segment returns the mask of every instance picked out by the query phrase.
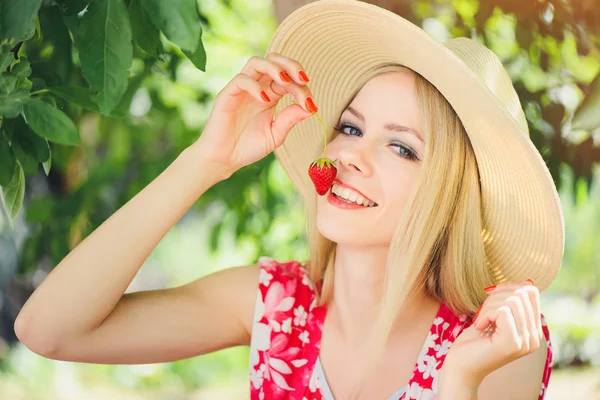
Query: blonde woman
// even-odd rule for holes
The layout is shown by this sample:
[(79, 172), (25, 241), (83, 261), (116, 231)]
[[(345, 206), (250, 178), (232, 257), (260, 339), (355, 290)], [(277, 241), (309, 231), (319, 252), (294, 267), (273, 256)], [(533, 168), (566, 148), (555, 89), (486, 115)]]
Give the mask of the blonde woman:
[[(253, 57), (218, 95), (202, 135), (153, 181), (82, 242), (53, 270), (24, 306), (14, 325), (19, 339), (33, 351), (52, 359), (113, 364), (168, 362), (238, 345), (251, 345), (250, 388), (251, 399), (502, 399), (543, 400), (553, 364), (550, 336), (540, 309), (539, 293), (552, 282), (560, 266), (564, 247), (563, 218), (553, 181), (541, 157), (529, 139), (526, 120), (509, 77), (496, 56), (485, 47), (465, 37), (440, 44), (417, 27), (391, 12), (362, 2), (347, 0), (324, 0), (299, 8), (278, 27), (265, 57)], [(255, 265), (227, 269), (175, 288), (123, 294), (142, 264), (168, 230), (208, 188), (273, 151), (305, 202), (310, 258), (302, 262), (261, 257)], [(324, 149), (337, 166), (337, 178), (324, 196), (316, 194), (306, 168)], [(327, 128), (326, 137), (313, 115), (318, 108)]]

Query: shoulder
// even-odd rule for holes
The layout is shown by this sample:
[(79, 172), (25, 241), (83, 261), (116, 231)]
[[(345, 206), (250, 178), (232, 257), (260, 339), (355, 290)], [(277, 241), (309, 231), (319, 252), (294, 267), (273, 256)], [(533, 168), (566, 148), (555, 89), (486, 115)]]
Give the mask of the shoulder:
[(282, 286), (288, 294), (296, 293), (296, 289), (304, 288), (313, 291), (316, 289), (314, 283), (309, 279), (308, 272), (305, 267), (300, 262), (295, 260), (287, 261), (279, 261), (273, 258), (265, 256), (261, 256), (258, 260), (259, 270), (259, 288), (263, 291), (268, 290), (275, 287), (275, 290), (280, 290)]
[(266, 256), (261, 256), (258, 261), (259, 267), (258, 290), (254, 318), (254, 324), (260, 321), (272, 326), (279, 327), (291, 317), (297, 317), (297, 315), (304, 315), (315, 308), (317, 298), (315, 284), (309, 279), (307, 270), (300, 262), (295, 260), (282, 262)]

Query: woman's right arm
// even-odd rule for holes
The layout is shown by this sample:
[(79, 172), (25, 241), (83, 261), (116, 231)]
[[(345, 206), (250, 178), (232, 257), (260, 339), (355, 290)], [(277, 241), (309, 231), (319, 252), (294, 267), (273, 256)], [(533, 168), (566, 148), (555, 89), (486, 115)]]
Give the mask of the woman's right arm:
[[(156, 178), (73, 249), (49, 274), (24, 305), (15, 322), (15, 331), (19, 339), (34, 352), (49, 358), (72, 361), (112, 364), (131, 364), (173, 361), (236, 345), (249, 344), (258, 279), (258, 265), (227, 269), (172, 289), (124, 293), (146, 259), (164, 236), (204, 192), (221, 180), (227, 179), (240, 168), (265, 157), (281, 144), (294, 125), (313, 114), (306, 102), (311, 93), (300, 78), (301, 66), (294, 60), (272, 53), (266, 58), (252, 57), (240, 73), (233, 78), (217, 96), (206, 125), (199, 139), (184, 151)], [(292, 94), (299, 103), (286, 107), (273, 120), (275, 104), (286, 93)], [(268, 100), (261, 95), (261, 91), (268, 93)]]
[(148, 256), (168, 231), (206, 190), (229, 174), (224, 168), (197, 158), (192, 148), (188, 148), (160, 175), (101, 225), (62, 260), (36, 290), (21, 310), (15, 323), (15, 331), (20, 340), (34, 352), (50, 358), (73, 361), (115, 364), (171, 361), (247, 342), (258, 277), (257, 266), (233, 268), (204, 277), (180, 287), (123, 294)]

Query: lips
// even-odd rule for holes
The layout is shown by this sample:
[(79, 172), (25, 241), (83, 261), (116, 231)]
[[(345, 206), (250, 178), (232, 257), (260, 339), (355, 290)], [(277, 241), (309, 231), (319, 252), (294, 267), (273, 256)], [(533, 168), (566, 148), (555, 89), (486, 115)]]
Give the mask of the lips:
[(379, 204), (367, 196), (359, 190), (352, 186), (339, 180), (340, 179), (336, 179), (333, 183), (352, 190), (355, 191), (366, 199), (371, 202), (373, 202), (377, 205)]

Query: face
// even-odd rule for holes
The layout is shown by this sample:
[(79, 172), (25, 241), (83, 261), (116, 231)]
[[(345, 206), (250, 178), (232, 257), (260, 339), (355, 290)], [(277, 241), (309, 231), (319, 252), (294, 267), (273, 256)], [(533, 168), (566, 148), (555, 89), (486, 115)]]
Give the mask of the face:
[[(374, 207), (344, 208), (332, 204), (332, 191), (323, 196), (318, 196), (317, 228), (324, 236), (339, 244), (359, 246), (389, 246), (400, 217), (406, 205), (409, 193), (418, 184), (418, 175), (425, 152), (425, 141), (422, 117), (417, 105), (414, 76), (410, 72), (396, 71), (378, 75), (366, 83), (341, 115), (336, 127), (337, 135), (327, 146), (327, 157), (338, 160), (336, 164), (338, 170), (336, 180), (353, 187), (378, 205)], [(335, 182), (333, 191), (337, 191)]]

